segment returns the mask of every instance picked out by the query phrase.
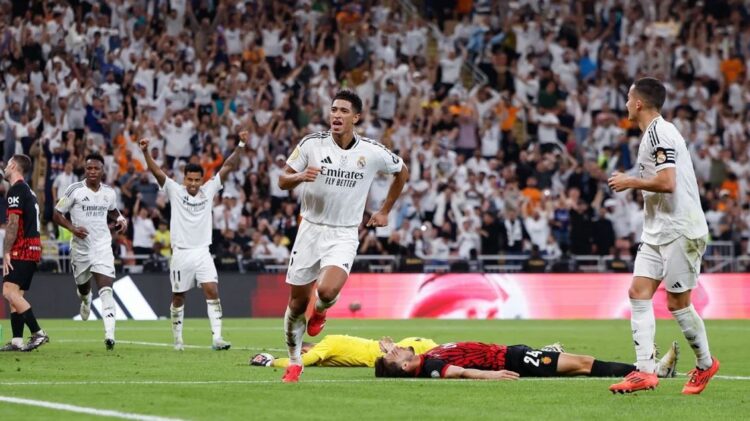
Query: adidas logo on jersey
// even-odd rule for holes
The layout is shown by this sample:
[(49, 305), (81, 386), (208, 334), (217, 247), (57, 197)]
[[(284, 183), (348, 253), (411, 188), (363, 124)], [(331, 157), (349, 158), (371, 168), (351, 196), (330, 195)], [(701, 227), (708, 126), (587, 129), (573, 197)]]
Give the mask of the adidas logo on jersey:
[(333, 163), (330, 157), (328, 156), (324, 159), (320, 161), (323, 163), (331, 164)]
[(82, 202), (86, 202), (90, 201), (89, 197), (87, 196), (83, 198), (82, 201)]

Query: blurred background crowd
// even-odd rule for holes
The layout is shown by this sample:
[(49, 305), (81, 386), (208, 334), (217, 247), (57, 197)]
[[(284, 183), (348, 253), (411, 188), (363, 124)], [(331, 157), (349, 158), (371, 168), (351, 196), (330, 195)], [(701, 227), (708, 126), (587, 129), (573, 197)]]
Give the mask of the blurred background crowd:
[[(169, 203), (147, 171), (136, 141), (143, 136), (152, 139), (152, 156), (179, 183), (185, 162), (200, 163), (209, 179), (236, 145), (239, 130), (252, 133), (239, 169), (231, 175), (214, 207), (214, 251), (219, 259), (283, 264), (296, 235), (299, 209), (298, 192), (281, 191), (275, 183), (289, 153), (306, 133), (326, 130), (330, 99), (339, 88), (353, 89), (366, 104), (358, 132), (386, 144), (406, 161), (412, 176), (385, 229), (361, 230), (360, 254), (399, 256), (404, 261), (476, 261), (478, 255), (526, 256), (523, 270), (534, 270), (533, 260), (543, 261), (542, 271), (573, 256), (610, 256), (626, 271), (639, 241), (642, 224), (641, 193), (612, 193), (605, 180), (613, 171), (639, 172), (634, 165), (641, 132), (627, 120), (625, 101), (632, 80), (648, 74), (664, 81), (669, 91), (662, 115), (678, 127), (689, 145), (712, 238), (729, 257), (747, 255), (750, 232), (750, 71), (750, 1), (529, 0), (509, 1), (465, 0), (379, 1), (295, 0), (0, 0), (0, 137), (5, 163), (13, 153), (27, 153), (35, 160), (30, 181), (39, 198), (45, 238), (59, 242), (47, 254), (65, 253), (70, 234), (52, 224), (52, 206), (68, 185), (82, 178), (84, 156), (95, 150), (106, 157), (106, 182), (117, 189), (121, 210), (131, 221), (129, 232), (116, 239), (116, 252), (125, 263), (140, 255), (169, 257)], [(385, 198), (390, 179), (382, 175), (373, 185), (367, 208), (376, 211)]]

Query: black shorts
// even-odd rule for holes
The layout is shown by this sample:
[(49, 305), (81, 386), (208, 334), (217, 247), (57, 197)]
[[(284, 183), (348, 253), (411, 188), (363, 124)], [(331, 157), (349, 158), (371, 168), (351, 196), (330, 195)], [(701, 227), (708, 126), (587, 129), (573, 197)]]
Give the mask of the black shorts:
[(522, 377), (553, 377), (558, 376), (557, 372), (558, 360), (561, 353), (537, 350), (525, 345), (508, 346), (505, 361), (505, 369), (516, 372)]
[(3, 279), (4, 281), (16, 284), (24, 291), (28, 291), (30, 287), (33, 276), (38, 267), (38, 263), (34, 261), (22, 260), (15, 260), (11, 259), (11, 264), (13, 268)]

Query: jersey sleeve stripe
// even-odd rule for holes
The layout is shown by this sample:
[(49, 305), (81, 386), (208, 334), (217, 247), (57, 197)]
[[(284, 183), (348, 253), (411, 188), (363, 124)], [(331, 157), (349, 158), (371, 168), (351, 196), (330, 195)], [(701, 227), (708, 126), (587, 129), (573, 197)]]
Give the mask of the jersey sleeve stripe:
[(70, 185), (64, 194), (67, 197), (71, 197), (74, 191), (84, 186), (82, 182), (78, 182)]
[(308, 135), (302, 138), (302, 139), (298, 145), (298, 147), (302, 147), (302, 146), (307, 140), (314, 139), (322, 139), (328, 136), (328, 132), (326, 131), (324, 132), (316, 132)]
[(649, 138), (653, 147), (656, 147), (658, 144), (657, 138), (655, 136), (653, 129), (650, 129), (648, 133), (649, 134)]
[(655, 123), (653, 127), (651, 129), (651, 133), (652, 131), (655, 140), (655, 144), (658, 145), (660, 144), (660, 140), (656, 129), (657, 124)]

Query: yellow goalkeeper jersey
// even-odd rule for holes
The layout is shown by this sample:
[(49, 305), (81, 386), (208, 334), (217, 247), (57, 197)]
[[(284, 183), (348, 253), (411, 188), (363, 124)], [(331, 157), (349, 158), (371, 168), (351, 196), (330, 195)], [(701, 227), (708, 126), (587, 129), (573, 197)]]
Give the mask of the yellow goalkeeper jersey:
[[(346, 335), (328, 335), (302, 356), (303, 366), (309, 366), (313, 365), (331, 367), (374, 367), (375, 360), (383, 355), (380, 349), (379, 341)], [(437, 346), (433, 340), (419, 337), (408, 337), (396, 343), (401, 347), (412, 347), (416, 354), (422, 354)], [(288, 358), (274, 360), (273, 367), (286, 367), (289, 362)]]

